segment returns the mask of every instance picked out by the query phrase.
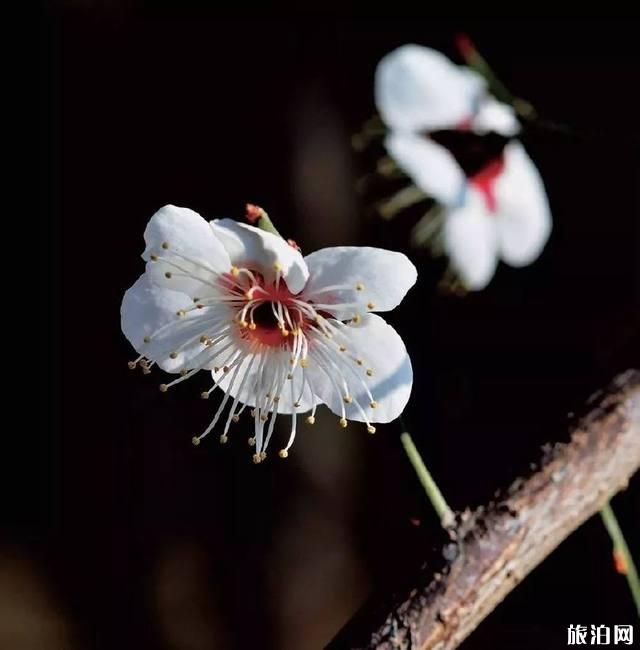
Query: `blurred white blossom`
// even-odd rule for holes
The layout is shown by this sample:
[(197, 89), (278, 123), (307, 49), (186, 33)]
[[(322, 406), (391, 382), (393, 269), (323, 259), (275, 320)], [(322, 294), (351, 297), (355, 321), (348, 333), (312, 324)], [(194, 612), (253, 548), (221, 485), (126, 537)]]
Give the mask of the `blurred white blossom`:
[[(405, 45), (385, 56), (378, 65), (375, 83), (376, 104), (389, 131), (385, 139), (385, 147), (398, 166), (408, 175), (419, 189), (441, 205), (443, 218), (441, 246), (450, 259), (453, 270), (468, 289), (483, 289), (491, 279), (499, 259), (513, 266), (526, 266), (538, 257), (548, 239), (551, 228), (551, 217), (545, 190), (537, 169), (516, 137), (520, 127), (512, 108), (489, 95), (484, 78), (472, 70), (455, 65), (438, 51), (415, 45)], [(465, 168), (450, 149), (437, 141), (446, 133), (467, 134), (476, 149), (491, 141), (481, 165)]]

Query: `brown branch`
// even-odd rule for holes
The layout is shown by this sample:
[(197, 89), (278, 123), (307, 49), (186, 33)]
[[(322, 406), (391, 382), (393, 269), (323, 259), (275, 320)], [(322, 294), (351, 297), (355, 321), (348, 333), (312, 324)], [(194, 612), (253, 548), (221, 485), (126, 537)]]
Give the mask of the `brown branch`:
[(334, 650), (345, 648), (447, 650), (458, 646), (493, 610), (526, 575), (546, 558), (562, 541), (602, 507), (607, 500), (624, 488), (640, 464), (640, 371), (630, 370), (616, 378), (607, 389), (593, 396), (588, 403), (589, 412), (574, 428), (569, 442), (548, 447), (538, 471), (525, 480), (520, 478), (509, 489), (504, 497), (486, 508), (458, 514), (456, 527), (451, 532), (454, 542), (443, 549), (443, 555), (455, 556), (443, 571), (414, 578), (414, 585), (394, 602), (373, 601), (347, 625), (329, 647)]

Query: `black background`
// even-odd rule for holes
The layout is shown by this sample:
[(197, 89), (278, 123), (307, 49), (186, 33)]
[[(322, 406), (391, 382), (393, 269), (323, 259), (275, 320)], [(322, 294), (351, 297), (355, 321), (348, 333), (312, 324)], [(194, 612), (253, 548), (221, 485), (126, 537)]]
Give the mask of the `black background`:
[[(405, 419), (453, 508), (480, 504), (526, 469), (542, 443), (566, 438), (568, 414), (617, 372), (637, 363), (639, 298), (639, 191), (637, 22), (618, 20), (437, 20), (423, 16), (358, 18), (324, 14), (270, 16), (229, 14), (163, 7), (150, 12), (125, 3), (50, 5), (42, 36), (45, 91), (47, 235), (52, 258), (52, 418), (43, 449), (42, 497), (38, 513), (15, 534), (11, 552), (32, 562), (75, 648), (310, 648), (319, 638), (328, 641), (350, 614), (346, 612), (313, 636), (301, 628), (298, 643), (286, 644), (274, 611), (281, 586), (270, 572), (270, 547), (282, 542), (284, 556), (305, 555), (305, 545), (288, 548), (276, 533), (298, 499), (313, 521), (318, 494), (307, 504), (308, 468), (299, 455), (339, 457), (345, 436), (335, 434), (333, 421), (301, 443), (286, 464), (275, 459), (254, 468), (246, 444), (190, 446), (189, 440), (208, 421), (211, 405), (196, 399), (205, 379), (164, 396), (157, 391), (158, 375), (143, 377), (125, 367), (133, 352), (119, 330), (119, 303), (141, 270), (142, 231), (152, 213), (167, 202), (190, 207), (209, 217), (242, 217), (246, 200), (264, 205), (282, 230), (308, 251), (328, 244), (363, 243), (407, 250), (420, 269), (419, 283), (390, 319), (406, 340), (415, 370), (414, 392)], [(373, 112), (372, 79), (376, 63), (389, 50), (408, 41), (436, 47), (454, 58), (453, 34), (467, 31), (513, 93), (530, 99), (542, 115), (571, 126), (575, 135), (533, 129), (522, 136), (544, 179), (554, 216), (554, 232), (540, 260), (524, 270), (501, 266), (487, 290), (463, 298), (443, 295), (436, 288), (443, 265), (408, 247), (409, 220), (400, 218), (387, 224), (372, 219), (351, 188), (364, 169), (349, 148), (349, 136)], [(465, 648), (565, 648), (568, 623), (632, 623), (635, 614), (624, 580), (612, 570), (609, 541), (597, 517), (578, 531), (520, 586), (465, 644)], [(418, 566), (424, 549), (440, 542), (437, 524), (403, 456), (392, 424), (370, 439), (357, 430), (357, 453), (346, 454), (348, 481), (327, 487), (321, 510), (328, 519), (343, 497), (353, 502), (347, 518), (370, 589), (385, 589)], [(205, 560), (207, 592), (171, 616), (189, 621), (194, 610), (222, 630), (214, 644), (171, 642), (156, 604), (151, 577), (156, 561), (174, 540), (193, 540)], [(614, 502), (632, 549), (640, 549), (637, 478)], [(325, 585), (329, 593), (346, 587)]]

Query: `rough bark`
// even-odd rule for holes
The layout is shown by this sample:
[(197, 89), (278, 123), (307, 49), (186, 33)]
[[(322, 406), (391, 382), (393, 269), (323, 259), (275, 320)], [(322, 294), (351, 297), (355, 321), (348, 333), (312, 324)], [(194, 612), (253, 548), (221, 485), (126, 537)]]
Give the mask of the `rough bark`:
[(452, 542), (442, 550), (444, 556), (453, 558), (441, 572), (416, 576), (412, 587), (391, 603), (388, 598), (372, 602), (348, 624), (329, 646), (333, 650), (348, 648), (438, 650), (456, 648), (493, 610), (526, 575), (546, 558), (563, 540), (600, 509), (607, 500), (627, 486), (629, 480), (640, 465), (640, 371), (630, 370), (615, 378), (608, 388), (594, 395), (587, 404), (589, 410), (573, 429), (569, 443), (546, 446), (540, 468), (526, 479), (517, 479), (501, 498), (484, 508), (457, 514), (457, 522), (451, 531)]

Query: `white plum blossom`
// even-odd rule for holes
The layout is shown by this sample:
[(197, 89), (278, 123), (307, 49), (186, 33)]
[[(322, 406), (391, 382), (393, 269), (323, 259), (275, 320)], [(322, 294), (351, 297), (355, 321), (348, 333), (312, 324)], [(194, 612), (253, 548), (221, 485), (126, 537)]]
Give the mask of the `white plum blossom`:
[[(543, 183), (535, 166), (519, 141), (515, 139), (520, 127), (512, 108), (489, 95), (484, 78), (469, 68), (456, 66), (438, 51), (415, 45), (405, 45), (386, 55), (379, 64), (376, 72), (375, 91), (377, 107), (389, 131), (385, 139), (385, 146), (390, 155), (421, 191), (436, 200), (444, 210), (443, 219), (442, 244), (456, 273), (468, 289), (483, 289), (491, 279), (499, 259), (513, 266), (528, 265), (539, 256), (550, 234), (551, 216)], [(473, 147), (485, 146), (484, 158), (478, 163), (476, 150), (465, 153), (477, 159), (462, 163), (441, 141), (446, 131), (458, 138), (471, 135)]]
[(317, 406), (324, 403), (339, 417), (339, 426), (346, 427), (349, 420), (363, 422), (370, 434), (375, 432), (374, 423), (388, 422), (399, 416), (407, 403), (412, 387), (412, 367), (404, 344), (397, 332), (375, 313), (393, 310), (416, 281), (416, 269), (404, 254), (376, 248), (342, 246), (319, 250), (304, 257), (296, 248), (277, 235), (230, 219), (205, 220), (193, 210), (167, 205), (153, 215), (144, 232), (146, 271), (124, 295), (121, 311), (122, 331), (140, 355), (129, 367), (140, 365), (147, 374), (154, 364), (179, 377), (159, 387), (163, 392), (203, 370), (211, 370), (212, 386), (200, 395), (206, 399), (217, 387), (223, 395), (217, 411), (203, 433), (192, 439), (196, 445), (220, 423), (220, 442), (226, 442), (231, 424), (249, 407), (254, 426), (249, 442), (255, 446), (254, 462), (264, 460), (278, 414), (291, 415), (289, 442), (278, 453), (285, 458), (295, 438), (298, 414), (308, 413), (306, 422), (314, 424)]

